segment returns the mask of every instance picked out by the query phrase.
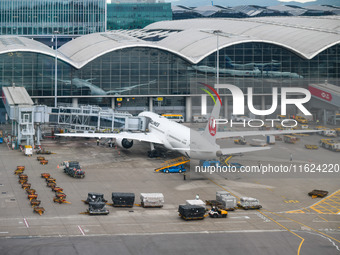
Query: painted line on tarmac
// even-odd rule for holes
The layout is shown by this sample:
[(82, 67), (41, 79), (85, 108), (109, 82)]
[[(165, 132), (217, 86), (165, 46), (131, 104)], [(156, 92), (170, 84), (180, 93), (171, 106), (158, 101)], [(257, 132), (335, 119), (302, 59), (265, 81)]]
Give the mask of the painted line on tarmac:
[(340, 243), (340, 240), (337, 239), (322, 232), (304, 224), (296, 220), (294, 220), (286, 216), (283, 216), (273, 212), (263, 209), (264, 210), (268, 212), (269, 213), (273, 214), (282, 218), (288, 219), (292, 221), (293, 222), (297, 223), (310, 229), (314, 231), (331, 239), (339, 243)]
[(8, 234), (10, 232), (0, 232), (0, 234)]
[(25, 219), (27, 218), (24, 218), (24, 222), (27, 228), (29, 228), (29, 225), (27, 220)]
[(80, 228), (82, 227), (78, 225), (78, 228), (82, 235), (85, 236), (85, 234), (82, 228)]
[[(258, 212), (265, 216), (265, 217), (269, 219), (275, 223), (288, 231), (294, 235), (300, 238), (303, 241), (301, 241), (297, 251), (297, 255), (300, 255), (300, 253), (303, 242), (306, 240), (299, 235), (295, 233), (275, 220), (262, 212), (258, 210)], [(267, 212), (271, 213), (270, 211)]]

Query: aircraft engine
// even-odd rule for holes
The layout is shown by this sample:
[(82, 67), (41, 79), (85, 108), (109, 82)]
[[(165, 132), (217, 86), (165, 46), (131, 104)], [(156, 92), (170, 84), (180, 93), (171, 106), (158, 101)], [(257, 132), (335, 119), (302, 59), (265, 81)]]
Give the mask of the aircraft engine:
[(117, 145), (122, 148), (127, 149), (131, 148), (133, 145), (133, 140), (130, 140), (129, 142), (129, 140), (125, 138), (121, 139), (122, 138), (117, 138), (116, 141)]

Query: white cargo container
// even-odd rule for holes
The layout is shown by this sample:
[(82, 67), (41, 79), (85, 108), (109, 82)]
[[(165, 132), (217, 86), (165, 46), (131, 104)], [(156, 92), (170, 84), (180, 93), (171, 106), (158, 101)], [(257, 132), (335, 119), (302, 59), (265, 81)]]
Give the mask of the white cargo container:
[(258, 199), (249, 197), (241, 197), (240, 200), (239, 205), (243, 208), (247, 210), (248, 209), (257, 209), (262, 208)]
[(31, 145), (25, 145), (24, 152), (25, 155), (28, 156), (32, 156), (33, 154), (33, 149)]
[(222, 200), (221, 201), (223, 208), (223, 209), (228, 210), (234, 210), (236, 207), (236, 197), (232, 196), (222, 196)]
[(186, 205), (190, 205), (201, 206), (205, 208), (206, 208), (206, 205), (204, 201), (203, 203), (203, 201), (199, 199), (194, 199), (196, 200), (186, 200)]
[(266, 146), (267, 144), (265, 140), (257, 139), (252, 139), (250, 143), (251, 146), (258, 146), (263, 147), (261, 146)]
[(141, 205), (144, 207), (163, 207), (164, 201), (164, 197), (162, 193), (141, 193), (140, 195)]
[(222, 196), (230, 196), (230, 193), (226, 191), (217, 191), (216, 194), (216, 200), (220, 202), (222, 201)]

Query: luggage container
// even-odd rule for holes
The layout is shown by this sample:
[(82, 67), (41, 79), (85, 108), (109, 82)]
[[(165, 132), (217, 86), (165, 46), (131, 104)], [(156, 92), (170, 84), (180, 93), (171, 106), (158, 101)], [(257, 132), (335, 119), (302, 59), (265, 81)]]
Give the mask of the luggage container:
[(251, 209), (259, 209), (263, 207), (260, 204), (258, 199), (249, 197), (241, 197), (238, 205), (242, 208), (246, 210)]
[(221, 205), (222, 203), (222, 208), (225, 210), (235, 210), (235, 209), (237, 205), (236, 201), (236, 197), (232, 196), (222, 196)]
[(89, 202), (89, 206), (88, 213), (91, 215), (105, 215), (109, 214), (109, 212), (106, 207), (104, 202), (98, 201), (100, 202)]
[(216, 194), (216, 200), (220, 202), (222, 201), (222, 196), (230, 196), (230, 192), (224, 191), (217, 191)]
[(205, 213), (206, 211), (204, 207), (195, 205), (179, 205), (178, 212), (179, 212), (179, 216), (185, 220), (201, 220), (205, 218)]
[(262, 147), (267, 145), (266, 141), (265, 140), (257, 139), (252, 139), (250, 144), (251, 146)]
[(84, 203), (89, 204), (91, 202), (102, 202), (106, 203), (108, 201), (104, 199), (104, 194), (100, 193), (91, 192), (87, 194), (89, 195), (88, 196), (86, 200), (83, 200)]
[(206, 210), (206, 205), (202, 200), (198, 199), (199, 200), (186, 200), (186, 205), (190, 205), (201, 206), (205, 208)]
[(112, 202), (113, 202), (112, 206), (115, 207), (133, 207), (135, 199), (135, 194), (133, 193), (125, 193), (113, 192), (112, 195)]
[(164, 201), (164, 197), (162, 193), (141, 193), (140, 196), (141, 203), (142, 207), (163, 207)]

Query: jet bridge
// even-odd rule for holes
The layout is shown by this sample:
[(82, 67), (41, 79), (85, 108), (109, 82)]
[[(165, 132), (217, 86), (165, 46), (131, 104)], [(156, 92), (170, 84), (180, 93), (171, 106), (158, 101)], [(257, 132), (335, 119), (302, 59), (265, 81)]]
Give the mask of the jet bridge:
[(10, 121), (12, 122), (12, 136), (17, 137), (17, 144), (34, 145), (33, 137), (35, 133), (34, 124), (34, 109), (33, 102), (27, 92), (25, 88), (12, 86), (13, 87), (2, 87), (2, 99)]
[(68, 129), (77, 132), (83, 131), (104, 132), (117, 132), (122, 130), (137, 131), (145, 132), (147, 128), (147, 119), (143, 116), (133, 116), (126, 112), (117, 112), (110, 108), (104, 108), (89, 105), (76, 107), (62, 106), (56, 108), (43, 105), (34, 105), (32, 100), (24, 87), (14, 87), (2, 87), (2, 99), (10, 121), (12, 122), (12, 136), (17, 138), (16, 145), (40, 145), (40, 141), (42, 137), (41, 126), (45, 124), (51, 126)]
[(133, 116), (126, 112), (117, 112), (110, 108), (103, 108), (96, 106), (87, 105), (85, 106), (75, 107), (61, 106), (57, 108), (52, 108), (50, 114), (50, 124), (53, 124), (59, 127), (64, 126), (62, 127), (68, 128), (76, 132), (81, 131), (118, 131), (122, 130), (137, 131), (146, 131), (147, 125), (145, 117), (139, 116)]

